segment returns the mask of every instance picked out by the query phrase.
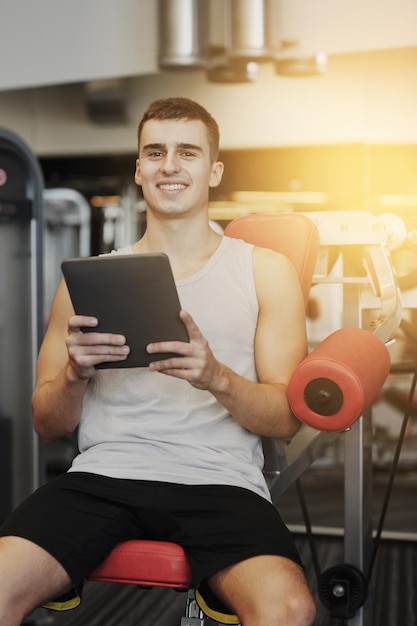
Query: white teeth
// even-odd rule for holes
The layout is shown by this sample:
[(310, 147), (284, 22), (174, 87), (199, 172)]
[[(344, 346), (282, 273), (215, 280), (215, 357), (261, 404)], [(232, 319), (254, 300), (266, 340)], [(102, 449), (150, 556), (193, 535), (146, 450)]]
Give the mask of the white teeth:
[(160, 185), (160, 189), (169, 191), (173, 191), (180, 190), (185, 188), (185, 185), (179, 184), (162, 184), (164, 185)]

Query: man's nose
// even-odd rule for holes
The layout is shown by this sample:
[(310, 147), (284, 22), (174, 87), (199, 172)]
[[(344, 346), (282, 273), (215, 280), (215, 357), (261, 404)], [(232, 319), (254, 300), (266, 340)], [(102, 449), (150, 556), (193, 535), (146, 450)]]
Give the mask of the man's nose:
[(177, 154), (175, 153), (168, 152), (163, 160), (162, 165), (162, 170), (166, 173), (174, 173), (180, 170), (181, 167), (179, 158)]

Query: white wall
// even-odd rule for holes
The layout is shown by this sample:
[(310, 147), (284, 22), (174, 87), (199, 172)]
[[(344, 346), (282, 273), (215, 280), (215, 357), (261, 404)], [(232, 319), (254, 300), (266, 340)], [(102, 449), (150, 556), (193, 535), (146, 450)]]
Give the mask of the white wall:
[(157, 71), (157, 1), (151, 0), (0, 0), (0, 90), (59, 84), (96, 79), (136, 75)]
[(281, 36), (286, 39), (298, 39), (302, 42), (309, 42), (317, 47), (323, 47), (329, 54), (343, 54), (352, 52), (416, 46), (417, 42), (417, 31), (415, 27), (417, 16), (417, 3), (413, 0), (278, 0), (280, 8), (280, 28)]
[(342, 142), (413, 143), (417, 141), (417, 47), (410, 49), (360, 53), (330, 57), (328, 71), (325, 76), (300, 79), (277, 77), (270, 66), (262, 67), (262, 75), (257, 83), (248, 85), (223, 85), (208, 83), (201, 74), (191, 75), (172, 75), (141, 77), (137, 82), (136, 105), (139, 113), (151, 97), (160, 97), (173, 94), (181, 94), (196, 98), (209, 108), (220, 123), (223, 147), (280, 146)]

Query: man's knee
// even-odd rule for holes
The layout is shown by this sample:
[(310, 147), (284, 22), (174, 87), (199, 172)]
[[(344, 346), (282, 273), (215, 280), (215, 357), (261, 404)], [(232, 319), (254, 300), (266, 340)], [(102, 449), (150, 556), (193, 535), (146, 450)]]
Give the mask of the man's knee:
[(210, 579), (210, 584), (213, 590), (225, 604), (231, 607), (238, 616), (243, 626), (263, 626), (267, 624), (279, 626), (283, 624), (290, 626), (313, 626), (316, 615), (316, 606), (307, 584), (305, 577), (300, 567), (291, 561), (278, 557), (266, 555), (246, 560), (220, 572)]
[(275, 594), (265, 595), (262, 599), (257, 601), (250, 609), (248, 614), (244, 611), (239, 616), (243, 625), (249, 624), (259, 626), (266, 624), (273, 626), (279, 626), (286, 624), (293, 626), (312, 626), (316, 618), (316, 606), (313, 598), (307, 589), (296, 589), (284, 596), (280, 594)]
[(311, 626), (314, 624), (316, 617), (316, 606), (313, 598), (308, 590), (309, 589), (302, 589), (288, 597), (285, 602), (286, 621), (278, 621), (270, 622), (278, 625), (283, 623), (294, 624), (294, 626)]

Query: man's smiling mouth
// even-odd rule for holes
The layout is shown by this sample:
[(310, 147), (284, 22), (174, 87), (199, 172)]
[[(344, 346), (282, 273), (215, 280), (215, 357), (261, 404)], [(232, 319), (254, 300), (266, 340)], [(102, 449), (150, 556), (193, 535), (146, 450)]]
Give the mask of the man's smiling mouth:
[(177, 183), (179, 184), (164, 184), (158, 185), (158, 188), (164, 191), (176, 191), (181, 190), (186, 188), (186, 185)]

